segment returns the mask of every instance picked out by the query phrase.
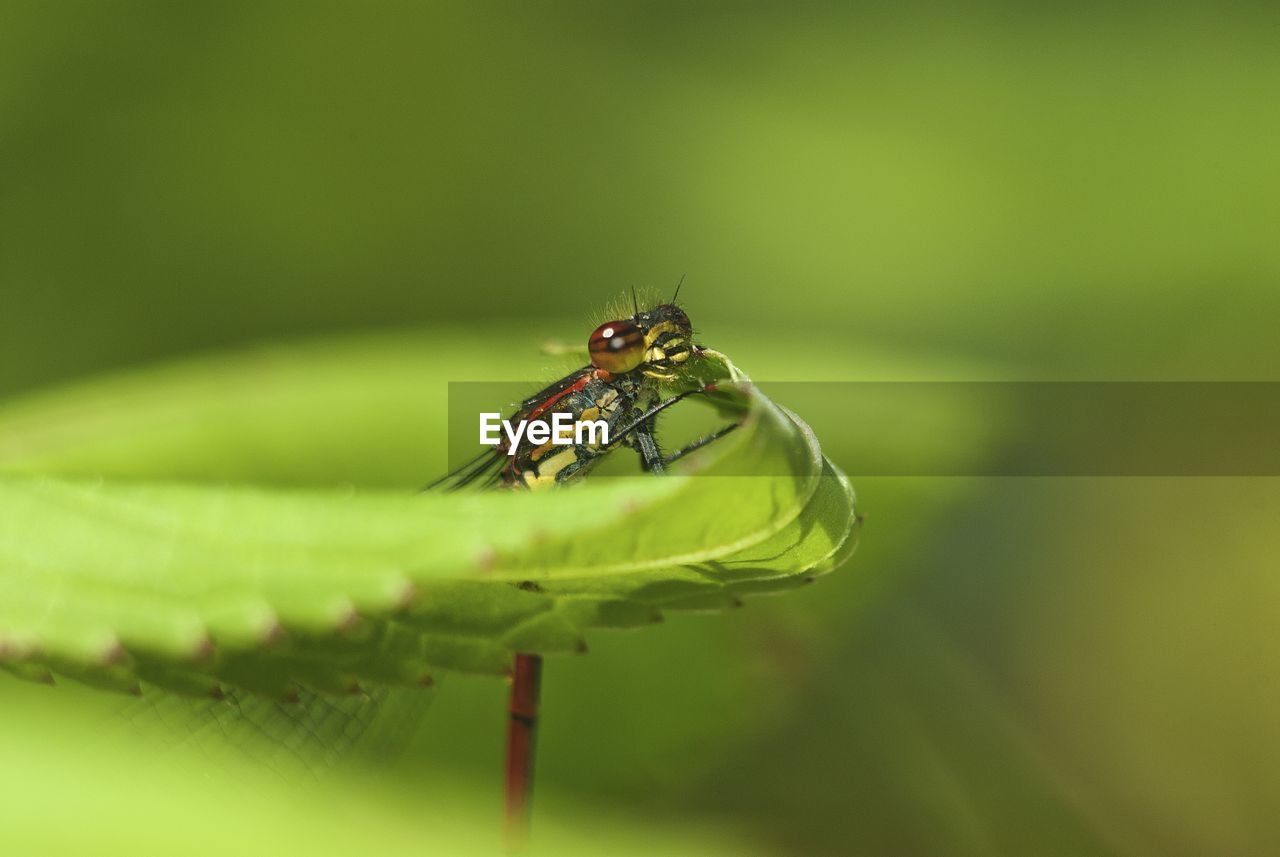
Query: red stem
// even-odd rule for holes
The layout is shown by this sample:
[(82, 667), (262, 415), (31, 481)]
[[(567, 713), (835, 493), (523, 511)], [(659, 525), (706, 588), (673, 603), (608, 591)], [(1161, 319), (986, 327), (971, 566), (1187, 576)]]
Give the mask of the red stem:
[(520, 852), (527, 842), (534, 769), (535, 743), (542, 662), (540, 655), (518, 653), (515, 657), (510, 701), (506, 756), (505, 811), (505, 839), (507, 852), (513, 854)]

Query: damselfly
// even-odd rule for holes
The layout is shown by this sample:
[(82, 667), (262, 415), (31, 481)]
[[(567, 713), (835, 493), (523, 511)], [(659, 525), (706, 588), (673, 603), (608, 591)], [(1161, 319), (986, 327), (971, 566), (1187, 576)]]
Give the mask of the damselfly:
[[(735, 422), (700, 438), (671, 454), (663, 453), (654, 428), (659, 414), (687, 397), (714, 392), (714, 385), (694, 383), (688, 367), (702, 355), (702, 347), (693, 343), (693, 329), (686, 312), (675, 303), (679, 288), (671, 301), (641, 311), (633, 293), (633, 316), (599, 324), (588, 338), (589, 363), (524, 400), (507, 422), (511, 424), (542, 422), (550, 429), (555, 414), (567, 415), (573, 422), (602, 422), (608, 430), (586, 442), (572, 442), (562, 434), (557, 441), (534, 442), (523, 435), (513, 442), (506, 438), (427, 487), (455, 489), (471, 485), (516, 488), (543, 488), (583, 478), (608, 454), (623, 445), (637, 451), (644, 471), (661, 474), (674, 462), (735, 429)], [(663, 392), (684, 386), (663, 398)]]
[[(429, 486), (454, 489), (472, 485), (514, 488), (538, 488), (554, 486), (583, 478), (609, 453), (624, 445), (638, 452), (642, 469), (660, 475), (674, 462), (735, 429), (733, 422), (688, 444), (672, 454), (664, 454), (655, 433), (658, 415), (687, 397), (713, 393), (716, 385), (698, 382), (695, 368), (705, 349), (693, 342), (693, 328), (686, 312), (676, 304), (680, 286), (670, 301), (642, 311), (632, 291), (633, 315), (599, 324), (586, 341), (590, 362), (524, 400), (506, 424), (555, 423), (556, 414), (568, 415), (572, 422), (603, 422), (608, 433), (584, 442), (580, 437), (533, 441), (526, 434), (498, 443)], [(506, 753), (505, 815), (508, 849), (519, 851), (527, 832), (542, 661), (538, 654), (518, 653), (514, 658)], [(521, 588), (538, 586), (531, 580)]]

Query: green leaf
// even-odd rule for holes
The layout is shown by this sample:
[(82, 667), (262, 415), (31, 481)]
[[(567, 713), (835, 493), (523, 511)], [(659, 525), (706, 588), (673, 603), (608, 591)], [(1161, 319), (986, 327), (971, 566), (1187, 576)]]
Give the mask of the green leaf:
[[(304, 854), (314, 857), (360, 854), (374, 843), (379, 855), (492, 855), (501, 853), (501, 834), (490, 795), (456, 776), (427, 773), (410, 788), (381, 768), (374, 772), (344, 767), (342, 777), (281, 776), (275, 764), (287, 771), (299, 737), (268, 747), (254, 744), (253, 755), (230, 753), (212, 756), (190, 741), (166, 743), (166, 731), (153, 722), (127, 723), (96, 720), (71, 705), (29, 707), (18, 688), (8, 687), (0, 741), (0, 757), (5, 763), (0, 779), (0, 846), (5, 854), (26, 855), (230, 855)], [(683, 855), (699, 857), (764, 853), (727, 831), (634, 821), (591, 805), (579, 805), (548, 792), (539, 796), (545, 809), (537, 820), (531, 854), (571, 857), (575, 855)], [(275, 734), (282, 729), (273, 704), (258, 700), (264, 710), (239, 713), (224, 704), (208, 702), (212, 736), (225, 739), (224, 731), (256, 726)], [(341, 731), (350, 725), (341, 717), (330, 717), (317, 727), (325, 738), (342, 743)], [(169, 716), (181, 716), (181, 704), (198, 705), (195, 701), (165, 697)], [(342, 699), (322, 702), (326, 707), (351, 702)]]
[[(710, 354), (697, 369), (700, 379), (721, 382), (716, 406), (742, 414), (742, 427), (684, 461), (678, 475), (599, 478), (559, 491), (440, 494), (377, 486), (393, 481), (380, 453), (440, 443), (440, 426), (414, 439), (397, 421), (437, 423), (420, 390), (458, 371), (456, 351), (440, 345), (415, 351), (392, 339), (324, 349), (274, 350), (128, 376), (15, 404), (0, 414), (0, 665), (27, 679), (48, 680), (51, 673), (98, 686), (134, 691), (144, 682), (189, 695), (238, 688), (285, 699), (299, 686), (325, 693), (352, 693), (367, 685), (419, 685), (436, 669), (503, 674), (514, 652), (581, 652), (590, 629), (635, 627), (659, 620), (664, 610), (732, 607), (744, 594), (787, 589), (834, 568), (854, 549), (854, 494), (800, 418), (766, 400), (723, 356)], [(325, 486), (326, 476), (347, 476), (368, 488)], [(359, 472), (363, 450), (371, 450), (373, 479)]]

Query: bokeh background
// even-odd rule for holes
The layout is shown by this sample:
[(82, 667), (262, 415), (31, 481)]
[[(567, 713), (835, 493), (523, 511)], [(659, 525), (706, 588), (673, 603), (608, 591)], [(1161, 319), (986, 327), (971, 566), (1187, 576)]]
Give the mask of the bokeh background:
[[(389, 330), (417, 337), (456, 336), (507, 355), (521, 378), (547, 336), (581, 337), (587, 320), (630, 284), (666, 291), (687, 274), (682, 297), (703, 335), (759, 379), (901, 379), (1274, 380), (1280, 373), (1280, 11), (1272, 4), (909, 4), (95, 3), (6, 1), (0, 11), (0, 395), (17, 396), (52, 384), (243, 344)], [(823, 447), (853, 477), (868, 518), (859, 555), (819, 585), (725, 615), (675, 617), (659, 629), (593, 638), (592, 654), (547, 665), (538, 806), (546, 817), (619, 819), (659, 841), (675, 829), (768, 854), (1261, 855), (1280, 852), (1279, 487), (1274, 479), (859, 478), (859, 433), (823, 430)], [(499, 682), (449, 677), (398, 752), (364, 771), (398, 789), (497, 790), (505, 688)], [(95, 695), (18, 687), (6, 679), (0, 689), (31, 722)], [(981, 459), (982, 431), (957, 441), (942, 421), (906, 426), (920, 444)]]

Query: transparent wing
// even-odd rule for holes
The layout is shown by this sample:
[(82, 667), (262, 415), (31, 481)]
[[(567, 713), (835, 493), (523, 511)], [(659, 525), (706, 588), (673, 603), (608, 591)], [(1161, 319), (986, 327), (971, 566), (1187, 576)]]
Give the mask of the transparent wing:
[(428, 688), (385, 689), (348, 697), (326, 697), (300, 689), (298, 702), (278, 702), (249, 694), (229, 692), (223, 700), (189, 698), (162, 692), (151, 692), (125, 703), (119, 710), (118, 729), (145, 733), (158, 749), (155, 761), (162, 765), (165, 757), (178, 751), (195, 752), (215, 764), (234, 769), (248, 764), (265, 768), (290, 781), (317, 780), (339, 764), (390, 758), (406, 745), (420, 725), (435, 694)]

